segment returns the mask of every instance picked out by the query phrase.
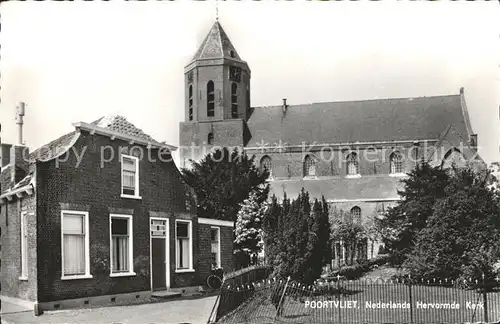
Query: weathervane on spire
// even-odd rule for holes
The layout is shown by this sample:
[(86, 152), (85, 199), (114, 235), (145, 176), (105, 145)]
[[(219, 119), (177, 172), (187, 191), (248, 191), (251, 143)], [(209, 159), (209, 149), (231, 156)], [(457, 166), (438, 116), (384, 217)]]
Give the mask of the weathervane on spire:
[(216, 20), (217, 22), (219, 18), (219, 14), (218, 5), (219, 0), (216, 0)]

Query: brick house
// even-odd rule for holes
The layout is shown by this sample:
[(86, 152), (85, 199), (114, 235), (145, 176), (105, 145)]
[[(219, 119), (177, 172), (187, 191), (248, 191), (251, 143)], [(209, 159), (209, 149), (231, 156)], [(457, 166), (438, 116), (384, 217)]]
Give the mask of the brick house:
[(213, 262), (225, 269), (232, 269), (232, 222), (197, 218), (193, 191), (185, 183), (171, 156), (176, 147), (158, 142), (120, 116), (108, 116), (91, 123), (74, 123), (75, 130), (30, 153), (27, 146), (2, 144), (1, 153), (2, 168), (0, 173), (1, 279), (1, 296), (38, 303), (43, 309), (90, 304), (99, 299), (111, 301), (150, 295), (153, 290), (176, 290), (199, 286), (205, 283)]

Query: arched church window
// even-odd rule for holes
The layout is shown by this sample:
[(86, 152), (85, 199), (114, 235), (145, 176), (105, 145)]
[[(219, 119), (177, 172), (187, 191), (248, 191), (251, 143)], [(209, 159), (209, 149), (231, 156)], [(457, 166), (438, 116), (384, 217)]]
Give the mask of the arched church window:
[(403, 173), (403, 164), (402, 155), (398, 152), (393, 152), (390, 156), (390, 173), (393, 174)]
[(210, 132), (207, 137), (207, 141), (208, 145), (212, 145), (213, 143), (214, 136), (212, 132)]
[(315, 176), (316, 174), (315, 169), (316, 171), (315, 163), (314, 159), (309, 155), (307, 155), (304, 160), (303, 165), (303, 171), (304, 177), (311, 176)]
[(189, 87), (189, 121), (192, 121), (193, 119), (193, 87), (191, 84)]
[(236, 83), (232, 83), (231, 86), (231, 112), (232, 118), (238, 118), (238, 111), (237, 92), (237, 85)]
[(355, 205), (352, 209), (351, 207), (350, 213), (352, 216), (353, 221), (357, 224), (360, 224), (361, 222), (361, 211), (360, 207), (356, 206)]
[(347, 157), (347, 175), (355, 175), (359, 174), (359, 165), (357, 155), (356, 153), (352, 152)]
[(207, 115), (208, 117), (212, 117), (214, 116), (215, 108), (215, 101), (214, 86), (214, 82), (210, 80), (207, 84)]
[(260, 162), (260, 166), (261, 172), (268, 171), (269, 173), (269, 177), (272, 177), (272, 161), (270, 157), (266, 155), (267, 156), (262, 157), (261, 161)]

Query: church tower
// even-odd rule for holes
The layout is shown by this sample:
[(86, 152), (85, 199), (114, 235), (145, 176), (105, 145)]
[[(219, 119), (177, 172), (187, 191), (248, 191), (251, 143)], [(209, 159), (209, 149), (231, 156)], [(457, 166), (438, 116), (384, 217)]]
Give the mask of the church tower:
[(241, 59), (218, 20), (217, 19), (191, 61), (185, 68), (185, 79), (184, 83), (185, 93), (185, 121), (180, 123), (180, 152), (181, 166), (185, 167), (189, 159), (197, 160), (205, 155), (213, 145), (227, 147), (244, 146), (248, 140), (248, 129), (246, 125), (250, 112), (250, 70), (247, 63)]

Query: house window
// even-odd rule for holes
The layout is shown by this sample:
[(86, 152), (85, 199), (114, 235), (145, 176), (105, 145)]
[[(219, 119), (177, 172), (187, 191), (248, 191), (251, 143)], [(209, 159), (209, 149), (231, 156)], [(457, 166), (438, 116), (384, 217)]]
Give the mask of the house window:
[(122, 155), (122, 196), (129, 197), (139, 197), (139, 158), (132, 156)]
[(68, 211), (61, 211), (61, 218), (62, 240), (62, 279), (68, 279), (91, 278), (90, 271), (89, 248), (89, 243), (88, 212)]
[(207, 84), (207, 115), (208, 117), (212, 117), (214, 116), (215, 108), (215, 100), (214, 87), (214, 83), (213, 81), (209, 81)]
[(361, 222), (361, 211), (360, 207), (356, 206), (355, 206), (351, 209), (350, 214), (352, 215), (352, 219), (356, 224), (360, 224)]
[(352, 152), (354, 153), (350, 153), (347, 157), (347, 175), (358, 175), (359, 173), (359, 165), (356, 153)]
[(398, 174), (403, 172), (403, 168), (402, 157), (400, 153), (398, 152), (393, 152), (390, 157), (390, 173), (393, 174)]
[(191, 84), (189, 87), (189, 121), (192, 121), (193, 119), (193, 87)]
[(21, 275), (20, 279), (22, 279), (26, 280), (28, 277), (28, 230), (27, 213), (22, 211), (21, 216)]
[(238, 112), (237, 93), (237, 85), (236, 83), (232, 83), (231, 88), (231, 110), (232, 118), (238, 118)]
[(177, 220), (176, 223), (176, 270), (181, 272), (184, 271), (192, 270), (192, 225), (191, 221), (185, 221)]
[(266, 155), (261, 159), (260, 166), (261, 172), (267, 171), (268, 173), (269, 171), (269, 177), (272, 177), (272, 161), (270, 157)]
[(211, 227), (211, 260), (212, 268), (220, 268), (221, 266), (221, 256), (220, 235), (220, 228), (218, 227)]
[(129, 274), (134, 274), (133, 269), (133, 236), (132, 215), (116, 215), (110, 214), (110, 257), (111, 261), (110, 272), (110, 276)]
[(315, 172), (316, 168), (315, 167), (315, 162), (311, 156), (309, 155), (307, 155), (304, 160), (303, 165), (303, 171), (304, 177), (310, 176), (314, 176), (316, 175)]

